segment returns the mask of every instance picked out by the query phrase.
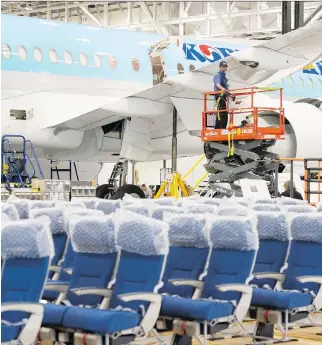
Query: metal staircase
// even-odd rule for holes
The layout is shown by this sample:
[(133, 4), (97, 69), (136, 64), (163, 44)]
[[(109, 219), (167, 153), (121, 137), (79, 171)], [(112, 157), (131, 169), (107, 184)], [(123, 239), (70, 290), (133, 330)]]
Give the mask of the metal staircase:
[[(2, 135), (1, 158), (1, 183), (5, 183), (10, 191), (12, 187), (21, 188), (30, 187), (32, 178), (36, 178), (36, 170), (31, 158), (35, 159), (38, 171), (39, 177), (44, 178), (42, 170), (40, 166), (39, 161), (32, 144), (31, 140), (26, 140), (24, 136), (20, 135)], [(31, 167), (32, 173), (28, 174), (29, 166)], [(12, 144), (12, 140), (19, 142), (14, 144)], [(29, 155), (27, 151), (29, 147), (31, 154)], [(19, 147), (18, 150), (14, 148)]]

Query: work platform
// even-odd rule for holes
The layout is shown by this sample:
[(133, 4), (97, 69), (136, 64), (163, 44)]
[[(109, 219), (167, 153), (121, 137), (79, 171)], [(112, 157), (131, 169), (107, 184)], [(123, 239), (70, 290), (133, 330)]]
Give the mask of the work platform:
[[(275, 145), (276, 140), (281, 140), (285, 139), (285, 119), (282, 98), (283, 100), (283, 89), (251, 87), (252, 88), (230, 90), (225, 96), (218, 91), (204, 93), (204, 108), (202, 114), (202, 127), (201, 138), (204, 143), (204, 149), (208, 162), (204, 168), (211, 174), (208, 181), (210, 189), (221, 194), (228, 196), (236, 195), (241, 196), (240, 187), (235, 182), (241, 179), (259, 179), (267, 181), (268, 188), (271, 193), (275, 190), (274, 172), (278, 169), (278, 163), (279, 155), (266, 150)], [(280, 102), (278, 108), (255, 106), (255, 94), (259, 93), (277, 91), (279, 91)], [(209, 110), (207, 104), (210, 97), (215, 98), (216, 94), (220, 97), (226, 97), (227, 109), (213, 109)], [(278, 118), (278, 125), (274, 126), (264, 127), (259, 125), (259, 119), (261, 115), (272, 114)], [(228, 112), (229, 120), (228, 128), (224, 129), (215, 129), (216, 120), (225, 112)], [(239, 97), (244, 99), (248, 97), (249, 103), (249, 107), (237, 108), (236, 105)], [(231, 189), (224, 188), (217, 184), (222, 182), (229, 183)], [(235, 107), (231, 106), (233, 99), (235, 102)], [(241, 120), (244, 115), (245, 118)]]

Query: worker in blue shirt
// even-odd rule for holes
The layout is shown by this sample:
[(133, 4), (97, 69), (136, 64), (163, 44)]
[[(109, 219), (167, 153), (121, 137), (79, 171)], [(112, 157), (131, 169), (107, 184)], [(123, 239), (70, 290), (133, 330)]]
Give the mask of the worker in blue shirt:
[[(215, 95), (215, 101), (217, 104), (217, 109), (219, 110), (223, 110), (227, 109), (226, 100), (227, 102), (226, 95), (227, 91), (228, 93), (228, 83), (226, 75), (226, 72), (228, 68), (228, 65), (226, 61), (221, 61), (219, 65), (220, 69), (215, 75), (213, 81), (214, 79), (214, 91), (222, 91), (222, 93), (220, 94)], [(222, 111), (218, 113), (216, 120), (215, 129), (224, 129), (227, 127), (228, 119), (228, 115), (227, 111)]]

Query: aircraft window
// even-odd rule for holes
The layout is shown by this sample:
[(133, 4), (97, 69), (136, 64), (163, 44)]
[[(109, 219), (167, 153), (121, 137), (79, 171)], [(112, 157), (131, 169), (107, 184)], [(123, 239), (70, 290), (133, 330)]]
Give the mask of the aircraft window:
[(179, 74), (183, 74), (184, 72), (184, 68), (182, 64), (180, 63), (178, 63), (177, 66), (178, 72)]
[(81, 53), (80, 56), (80, 62), (82, 66), (87, 66), (88, 64), (88, 58), (86, 54), (85, 53)]
[(111, 69), (116, 69), (117, 67), (117, 61), (115, 57), (113, 56), (109, 56), (109, 64)]
[(312, 79), (310, 78), (308, 78), (310, 87), (311, 88), (313, 89), (314, 87), (314, 83)]
[(294, 78), (293, 80), (292, 76), (289, 76), (286, 78), (288, 82), (288, 84), (292, 89), (294, 86)]
[(27, 52), (26, 48), (23, 46), (19, 46), (18, 49), (18, 56), (19, 56), (21, 60), (26, 60), (28, 55)]
[(58, 56), (55, 50), (51, 49), (49, 52), (49, 58), (51, 62), (51, 63), (56, 64), (58, 61)]
[(132, 60), (132, 66), (135, 72), (136, 70), (136, 72), (139, 71), (140, 66), (139, 63), (138, 59), (134, 58)]
[(94, 58), (95, 66), (98, 68), (100, 68), (102, 64), (102, 57), (99, 55), (98, 54), (94, 54)]
[(304, 88), (304, 81), (302, 77), (299, 77), (300, 85), (300, 86)]
[(3, 54), (4, 58), (9, 59), (11, 58), (11, 50), (10, 46), (6, 44), (2, 44), (2, 56)]
[(40, 48), (34, 48), (34, 57), (36, 61), (40, 63), (41, 61), (42, 63), (43, 55), (43, 54)]
[(190, 71), (191, 72), (196, 70), (195, 66), (191, 64), (189, 67)]
[(320, 79), (319, 82), (321, 91), (322, 89), (322, 81)]
[(72, 64), (73, 60), (72, 58), (72, 54), (70, 52), (66, 51), (64, 51), (64, 60), (66, 64)]

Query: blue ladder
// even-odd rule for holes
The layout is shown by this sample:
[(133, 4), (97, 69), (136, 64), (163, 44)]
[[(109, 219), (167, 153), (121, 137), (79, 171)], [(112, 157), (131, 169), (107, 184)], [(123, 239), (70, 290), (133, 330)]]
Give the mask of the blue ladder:
[[(20, 187), (28, 187), (28, 183), (31, 184), (31, 179), (35, 176), (36, 172), (34, 165), (30, 157), (27, 152), (28, 143), (32, 154), (36, 161), (38, 170), (40, 175), (43, 180), (44, 176), (40, 166), (39, 161), (32, 144), (30, 140), (26, 140), (24, 136), (20, 135), (2, 135), (1, 161), (2, 165), (1, 172), (1, 182), (6, 184), (9, 190), (11, 189), (11, 183), (17, 184)], [(21, 151), (17, 151), (13, 149), (10, 139), (13, 138), (21, 140)], [(28, 162), (30, 164), (33, 171), (33, 173), (30, 177), (26, 168)], [(5, 167), (6, 164), (7, 170)]]

